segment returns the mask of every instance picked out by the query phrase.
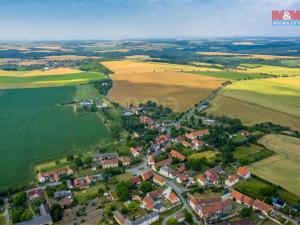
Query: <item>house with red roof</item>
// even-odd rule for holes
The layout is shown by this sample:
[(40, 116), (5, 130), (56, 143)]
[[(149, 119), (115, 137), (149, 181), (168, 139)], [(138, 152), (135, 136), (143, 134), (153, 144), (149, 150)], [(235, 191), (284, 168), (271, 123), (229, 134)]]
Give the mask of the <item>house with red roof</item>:
[(38, 181), (42, 183), (47, 182), (45, 181), (50, 182), (55, 181), (55, 182), (59, 181), (59, 176), (64, 174), (71, 175), (73, 174), (73, 170), (69, 167), (65, 167), (67, 168), (63, 168), (44, 173), (40, 172), (37, 175)]
[(204, 130), (195, 131), (185, 135), (186, 137), (187, 138), (191, 140), (193, 139), (200, 138), (205, 135), (209, 134), (209, 130), (208, 129), (204, 129)]
[(139, 175), (137, 176), (133, 176), (135, 177), (131, 178), (132, 183), (135, 185), (137, 185), (141, 183), (142, 179), (143, 178)]
[(250, 178), (251, 174), (250, 170), (249, 168), (245, 166), (240, 166), (242, 167), (238, 167), (237, 171), (237, 175), (242, 178), (245, 179), (246, 179)]
[(177, 196), (172, 190), (168, 196), (168, 200), (172, 203), (175, 204), (180, 202), (180, 200), (178, 196)]
[(28, 190), (26, 193), (28, 198), (31, 200), (38, 199), (36, 198), (41, 198), (43, 196), (43, 192), (41, 188), (36, 188), (34, 189)]
[(206, 180), (206, 177), (203, 175), (201, 175), (197, 177), (197, 181), (200, 185), (205, 186), (208, 184)]
[(200, 149), (204, 146), (205, 142), (201, 140), (195, 139), (193, 139), (191, 143), (192, 144), (192, 148), (195, 150), (199, 150)]
[(155, 121), (151, 118), (147, 116), (140, 116), (140, 122), (149, 126), (156, 124), (155, 123)]
[(188, 175), (182, 174), (183, 175), (179, 175), (176, 179), (176, 182), (180, 184), (185, 183), (187, 183), (188, 182), (190, 177)]
[(163, 160), (156, 163), (151, 166), (152, 170), (158, 171), (161, 167), (171, 165), (172, 163), (172, 158), (168, 158), (168, 159)]
[(174, 158), (176, 158), (180, 160), (180, 161), (184, 161), (186, 158), (186, 157), (177, 151), (175, 150), (171, 150), (170, 155)]
[(256, 210), (261, 211), (263, 214), (268, 215), (274, 211), (273, 207), (271, 205), (264, 203), (264, 202), (257, 199), (256, 199), (253, 205), (253, 209)]
[(212, 170), (208, 170), (206, 171), (205, 171), (204, 175), (208, 184), (214, 185), (218, 185), (219, 181), (219, 175)]
[(85, 176), (87, 177), (83, 177), (74, 179), (74, 181), (73, 182), (75, 187), (79, 187), (80, 189), (87, 188), (88, 188), (91, 183), (91, 180), (89, 176)]
[(111, 168), (115, 168), (119, 166), (119, 159), (104, 159), (106, 160), (102, 160), (102, 166), (104, 169)]
[(164, 189), (160, 188), (157, 189), (152, 191), (151, 191), (146, 194), (146, 196), (151, 197), (153, 199), (155, 199), (161, 197), (164, 191)]
[(120, 157), (119, 158), (119, 159), (123, 166), (126, 166), (130, 165), (131, 160), (130, 159), (129, 157), (122, 156)]
[(147, 171), (143, 173), (142, 172), (142, 176), (143, 180), (150, 180), (154, 175), (152, 171), (150, 170), (148, 171)]
[(231, 198), (234, 199), (237, 203), (246, 205), (248, 207), (253, 207), (253, 205), (255, 201), (254, 199), (237, 191), (238, 190), (233, 189), (231, 193)]
[(237, 175), (231, 175), (225, 180), (225, 184), (227, 187), (231, 187), (238, 183), (239, 179)]
[(147, 157), (147, 163), (148, 165), (152, 165), (155, 164), (155, 159), (153, 155), (152, 154), (148, 154)]
[(155, 202), (151, 197), (145, 196), (142, 203), (143, 203), (144, 207), (149, 210), (153, 210), (156, 204)]
[(131, 146), (130, 151), (133, 156), (134, 157), (138, 157), (140, 154), (138, 150), (138, 148), (134, 148), (132, 147)]
[(164, 186), (166, 182), (166, 179), (163, 177), (157, 174), (156, 174), (153, 179), (153, 182), (161, 186)]

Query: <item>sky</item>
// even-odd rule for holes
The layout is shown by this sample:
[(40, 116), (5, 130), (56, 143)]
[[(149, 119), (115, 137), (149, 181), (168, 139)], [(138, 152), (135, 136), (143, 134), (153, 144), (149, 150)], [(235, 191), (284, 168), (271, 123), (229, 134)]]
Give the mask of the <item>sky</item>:
[(133, 39), (156, 38), (191, 38), (214, 37), (257, 36), (300, 36), (300, 26), (272, 26), (271, 15), (272, 10), (300, 9), (300, 0), (0, 0), (0, 40), (57, 40), (104, 39)]

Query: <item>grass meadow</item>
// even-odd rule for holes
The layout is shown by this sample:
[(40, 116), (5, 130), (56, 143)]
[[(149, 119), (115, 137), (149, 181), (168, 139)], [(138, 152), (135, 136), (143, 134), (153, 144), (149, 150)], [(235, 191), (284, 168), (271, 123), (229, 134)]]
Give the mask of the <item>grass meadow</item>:
[(222, 78), (228, 80), (235, 80), (252, 79), (257, 79), (265, 77), (262, 75), (252, 74), (239, 72), (231, 71), (204, 71), (202, 72), (192, 72), (195, 74), (207, 76), (219, 78)]
[(74, 112), (74, 107), (69, 105), (61, 106), (59, 103), (73, 101), (76, 97), (77, 90), (75, 86), (69, 87), (41, 88), (27, 89), (2, 90), (0, 100), (0, 155), (0, 169), (1, 173), (0, 186), (8, 186), (18, 184), (23, 184), (33, 180), (35, 174), (33, 169), (34, 165), (46, 161), (56, 159), (75, 151), (79, 152), (81, 151), (88, 150), (98, 143), (105, 143), (110, 140), (110, 134), (96, 113), (78, 114)]
[(300, 68), (292, 68), (276, 66), (253, 64), (242, 64), (243, 67), (244, 65), (247, 69), (246, 70), (247, 73), (260, 73), (273, 75), (282, 76), (295, 76), (295, 75), (299, 76), (300, 74)]
[(300, 130), (300, 107), (299, 109), (300, 101), (300, 77), (290, 77), (286, 78), (276, 78), (241, 81), (235, 82), (224, 90), (220, 95), (216, 97), (212, 103), (212, 106), (207, 111), (217, 115), (226, 115), (230, 117), (241, 119), (245, 124), (249, 125), (261, 122), (269, 121), (275, 123), (290, 127), (295, 130)]

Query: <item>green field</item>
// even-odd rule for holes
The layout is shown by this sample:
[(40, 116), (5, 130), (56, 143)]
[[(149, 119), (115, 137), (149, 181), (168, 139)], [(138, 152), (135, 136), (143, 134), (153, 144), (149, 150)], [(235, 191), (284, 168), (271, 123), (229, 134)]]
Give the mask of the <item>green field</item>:
[(204, 71), (202, 72), (194, 72), (192, 73), (196, 74), (213, 77), (220, 78), (222, 78), (230, 80), (235, 80), (252, 79), (257, 79), (265, 77), (262, 75), (252, 74), (239, 72), (229, 71)]
[[(233, 187), (237, 190), (254, 198), (260, 199), (261, 200), (265, 200), (265, 196), (263, 192), (262, 194), (262, 189), (271, 187), (273, 186), (269, 183), (261, 179), (252, 176), (252, 177), (244, 181), (240, 182), (236, 185)], [(283, 189), (279, 189), (278, 192), (279, 196), (290, 205), (296, 205), (299, 200), (300, 202), (300, 197), (297, 196)]]
[(263, 65), (257, 64), (240, 64), (243, 66), (247, 67), (247, 69), (246, 71), (250, 73), (258, 73), (274, 75), (281, 76), (291, 76), (295, 75), (299, 76), (300, 74), (300, 68), (292, 68), (276, 66)]
[(4, 214), (0, 214), (0, 225), (6, 225), (7, 224), (6, 221)]
[(235, 149), (234, 153), (234, 157), (240, 162), (244, 164), (247, 164), (255, 162), (268, 157), (272, 156), (273, 154), (272, 152), (260, 146), (253, 144), (248, 145), (250, 146), (240, 146)]
[(300, 77), (290, 77), (286, 78), (276, 78), (253, 80), (241, 81), (235, 82), (224, 90), (220, 95), (216, 97), (212, 103), (212, 106), (207, 111), (217, 115), (226, 115), (230, 117), (241, 119), (247, 125), (268, 121), (286, 126), (296, 130), (300, 130), (300, 83)]
[(265, 159), (257, 162), (256, 162), (250, 166), (254, 174), (276, 185), (280, 185), (280, 186), (296, 195), (300, 196), (299, 190), (300, 184), (300, 146), (300, 139), (292, 137), (280, 135), (271, 134), (265, 136), (258, 141), (269, 149), (277, 153), (271, 157)]
[(81, 73), (66, 74), (52, 75), (30, 76), (26, 77), (8, 76), (0, 76), (0, 88), (13, 88), (32, 87), (47, 86), (60, 85), (64, 85), (80, 83), (86, 83), (90, 81), (103, 79), (105, 77), (103, 74), (95, 72), (79, 72)]
[(73, 151), (79, 151), (90, 150), (96, 143), (105, 143), (110, 140), (110, 134), (96, 113), (92, 113), (78, 114), (74, 112), (74, 107), (70, 105), (61, 106), (59, 103), (73, 101), (76, 97), (76, 86), (70, 87), (41, 88), (29, 89), (25, 89), (5, 90), (1, 92), (0, 103), (0, 152), (1, 156), (0, 161), (0, 169), (1, 173), (0, 186), (6, 186), (24, 183), (30, 181), (34, 178), (33, 167), (37, 163), (61, 157)]

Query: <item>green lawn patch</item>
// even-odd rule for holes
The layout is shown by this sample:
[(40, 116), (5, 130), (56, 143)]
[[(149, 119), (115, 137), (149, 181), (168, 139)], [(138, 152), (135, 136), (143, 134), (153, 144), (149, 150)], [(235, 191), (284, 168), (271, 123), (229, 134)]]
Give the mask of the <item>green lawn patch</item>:
[(239, 72), (231, 71), (204, 71), (202, 72), (192, 72), (192, 73), (200, 75), (209, 76), (211, 77), (222, 78), (230, 80), (235, 80), (252, 79), (256, 79), (264, 77), (261, 75), (252, 74)]
[(234, 156), (240, 163), (245, 164), (249, 164), (263, 159), (269, 157), (273, 155), (273, 152), (262, 147), (258, 145), (252, 144), (248, 145), (250, 146), (240, 146), (236, 148), (234, 152)]

